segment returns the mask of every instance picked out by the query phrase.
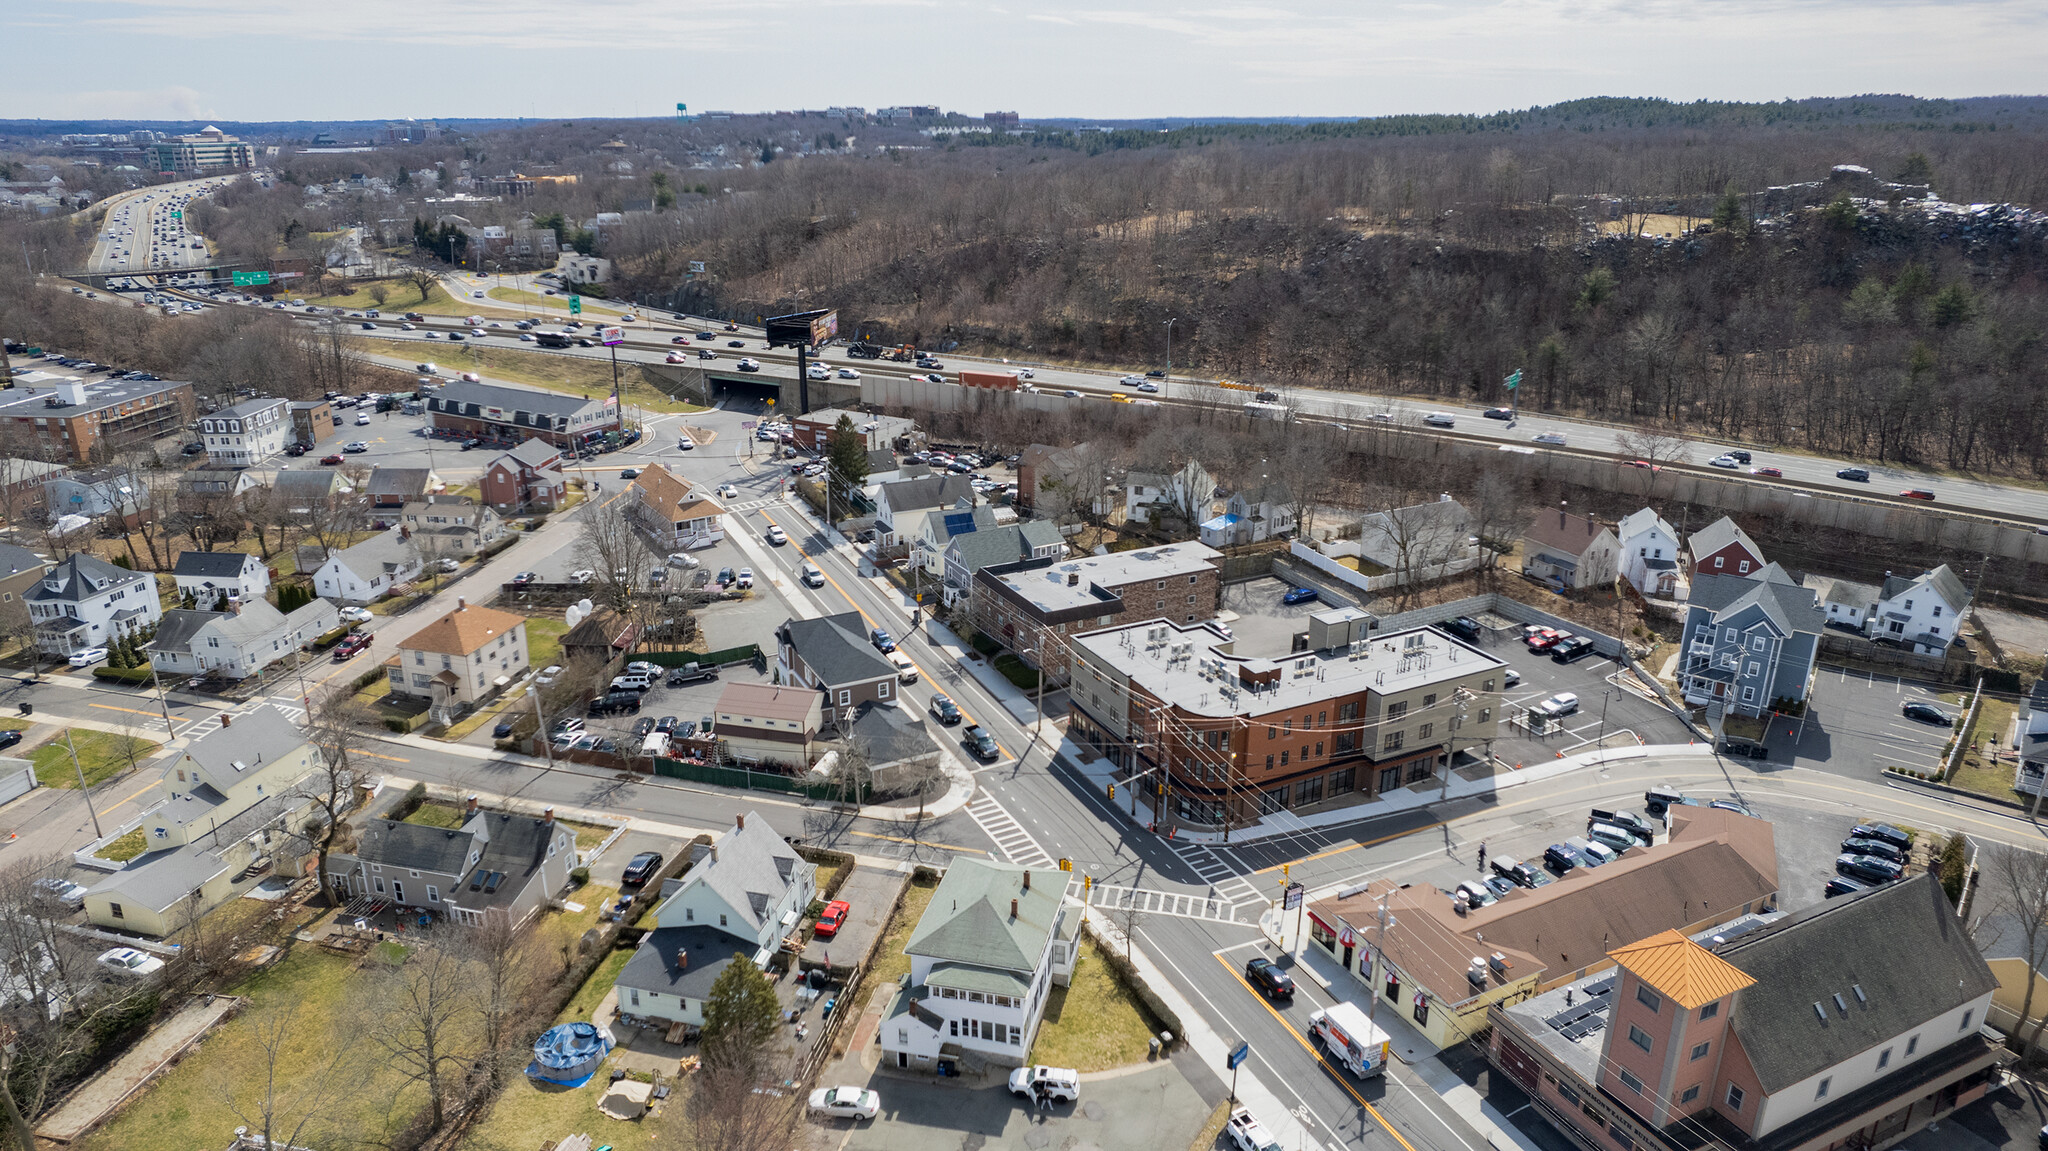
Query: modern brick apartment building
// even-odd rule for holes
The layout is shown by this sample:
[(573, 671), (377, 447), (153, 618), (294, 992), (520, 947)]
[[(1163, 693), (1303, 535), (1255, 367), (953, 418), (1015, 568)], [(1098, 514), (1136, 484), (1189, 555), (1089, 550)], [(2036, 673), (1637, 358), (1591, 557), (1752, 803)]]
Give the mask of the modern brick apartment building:
[(1198, 542), (1183, 542), (1165, 546), (1057, 561), (1035, 560), (988, 566), (975, 573), (971, 618), (975, 628), (1042, 669), (1053, 683), (1064, 682), (1069, 662), (1063, 652), (1047, 660), (1038, 654), (1047, 642), (1057, 644), (1070, 635), (1151, 620), (1166, 620), (1189, 624), (1214, 618), (1220, 606), (1220, 574), (1215, 562), (1222, 553)]

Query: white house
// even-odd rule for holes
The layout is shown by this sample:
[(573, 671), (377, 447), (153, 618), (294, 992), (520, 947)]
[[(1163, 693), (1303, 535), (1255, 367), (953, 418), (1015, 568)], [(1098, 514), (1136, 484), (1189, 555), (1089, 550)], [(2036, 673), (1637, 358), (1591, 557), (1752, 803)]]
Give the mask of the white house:
[(349, 548), (334, 552), (315, 570), (314, 579), (316, 593), (331, 600), (358, 604), (371, 602), (390, 594), (394, 588), (418, 577), (425, 565), (419, 550), (409, 539), (407, 530), (401, 526), (379, 534)]
[(1170, 477), (1160, 473), (1132, 470), (1125, 476), (1125, 516), (1129, 523), (1150, 523), (1159, 506), (1171, 503)]
[(256, 674), (339, 626), (338, 609), (329, 601), (317, 598), (286, 615), (261, 597), (237, 604), (235, 610), (222, 612), (176, 609), (165, 613), (147, 649), (158, 671), (194, 675), (210, 673), (220, 678), (240, 680)]
[(616, 981), (619, 1011), (627, 1015), (696, 1027), (703, 1025), (702, 1007), (712, 985), (729, 962), (751, 962), (763, 968), (785, 938), (796, 931), (810, 902), (816, 897), (816, 866), (801, 858), (757, 812), (749, 811), (708, 847), (655, 911), (655, 929), (646, 935)]
[[(1374, 512), (1362, 518), (1355, 554), (1394, 575), (1403, 583), (1428, 578), (1439, 578), (1469, 570), (1480, 562), (1481, 550), (1471, 532), (1469, 511), (1446, 493), (1434, 501)], [(1317, 546), (1326, 555), (1343, 556), (1345, 540)]]
[(469, 557), (497, 542), (505, 533), (504, 523), (497, 511), (466, 496), (437, 494), (405, 504), (399, 518), (410, 532), (412, 540), (427, 555), (433, 557)]
[(247, 601), (263, 598), (271, 586), (270, 569), (256, 557), (242, 553), (185, 551), (178, 556), (173, 574), (180, 593), (191, 593), (201, 608), (209, 608), (223, 592), (234, 600)]
[(885, 1010), (879, 1034), (884, 1058), (899, 1068), (931, 1070), (939, 1057), (958, 1058), (967, 1065), (1021, 1066), (1030, 1052), (1050, 987), (1070, 980), (1077, 948), (1081, 907), (1065, 900), (1065, 873), (1045, 868), (1034, 885), (1031, 870), (1009, 864), (960, 857), (951, 864), (904, 949), (912, 969)]
[(41, 581), (23, 593), (36, 634), (37, 647), (48, 655), (65, 656), (84, 648), (104, 646), (117, 637), (151, 625), (162, 617), (155, 576), (115, 566), (85, 553), (77, 553), (47, 572)]
[(1261, 542), (1290, 535), (1296, 526), (1291, 493), (1284, 483), (1273, 481), (1257, 487), (1237, 492), (1230, 496), (1223, 513), (1199, 524), (1201, 542), (1213, 548)]
[(256, 465), (280, 453), (296, 436), (289, 412), (289, 400), (259, 396), (202, 417), (199, 423), (209, 462), (216, 467), (238, 468)]
[(1946, 564), (1913, 578), (1888, 574), (1867, 624), (1870, 639), (1896, 642), (1920, 654), (1943, 655), (1959, 634), (1961, 623), (1971, 601), (1970, 591)]
[(1669, 599), (1683, 599), (1688, 585), (1679, 567), (1680, 550), (1675, 530), (1652, 509), (1646, 507), (1623, 518), (1615, 528), (1622, 552), (1622, 575), (1642, 596)]
[(1860, 633), (1864, 631), (1878, 600), (1880, 592), (1876, 586), (1844, 579), (1808, 575), (1805, 584), (1819, 595), (1828, 625)]
[(878, 543), (885, 548), (907, 544), (922, 528), (924, 514), (935, 509), (971, 510), (977, 501), (970, 481), (966, 476), (933, 474), (923, 477), (880, 484), (875, 494)]
[(713, 546), (724, 538), (722, 519), (724, 509), (718, 502), (702, 494), (687, 481), (671, 473), (659, 463), (646, 467), (634, 481), (631, 490), (635, 500), (631, 511), (663, 550), (692, 550)]

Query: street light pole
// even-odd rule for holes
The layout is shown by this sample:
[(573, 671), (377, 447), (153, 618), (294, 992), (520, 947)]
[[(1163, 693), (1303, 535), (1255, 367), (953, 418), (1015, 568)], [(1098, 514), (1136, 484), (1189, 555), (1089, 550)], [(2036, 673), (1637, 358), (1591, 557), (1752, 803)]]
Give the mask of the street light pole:
[(1171, 353), (1171, 341), (1173, 326), (1177, 321), (1177, 316), (1165, 322), (1166, 330), (1166, 361), (1165, 368), (1166, 374), (1170, 379), (1172, 362)]
[(544, 730), (544, 715), (541, 708), (540, 694), (537, 684), (528, 684), (527, 693), (532, 701), (536, 722), (536, 738), (541, 742), (545, 752), (548, 770), (553, 770), (555, 766), (552, 755), (552, 742), (550, 733)]

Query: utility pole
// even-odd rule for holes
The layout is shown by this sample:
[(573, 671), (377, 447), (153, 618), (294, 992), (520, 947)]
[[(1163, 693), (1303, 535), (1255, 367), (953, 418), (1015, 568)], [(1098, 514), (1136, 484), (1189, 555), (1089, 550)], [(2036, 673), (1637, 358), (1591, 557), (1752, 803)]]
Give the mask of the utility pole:
[(71, 728), (66, 727), (65, 732), (66, 747), (78, 776), (81, 792), (84, 798), (95, 829), (95, 839), (104, 838), (92, 801), (90, 790), (78, 760), (72, 740)]
[(1381, 997), (1381, 989), (1384, 985), (1384, 934), (1387, 927), (1394, 925), (1395, 919), (1389, 912), (1387, 904), (1392, 892), (1388, 891), (1379, 897), (1376, 915), (1376, 934), (1373, 959), (1373, 976), (1368, 982), (1369, 993), (1368, 1022), (1376, 1024), (1376, 1006)]
[(1165, 369), (1168, 379), (1171, 375), (1172, 360), (1171, 353), (1171, 342), (1173, 326), (1177, 321), (1177, 316), (1165, 322), (1166, 330), (1166, 358)]

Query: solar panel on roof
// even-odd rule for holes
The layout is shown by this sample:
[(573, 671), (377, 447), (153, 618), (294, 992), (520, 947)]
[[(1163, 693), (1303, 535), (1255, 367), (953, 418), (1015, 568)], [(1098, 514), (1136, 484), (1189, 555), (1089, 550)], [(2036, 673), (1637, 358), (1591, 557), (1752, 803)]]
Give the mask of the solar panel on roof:
[(973, 512), (954, 512), (945, 514), (943, 521), (945, 527), (949, 534), (963, 534), (972, 532), (976, 529)]

